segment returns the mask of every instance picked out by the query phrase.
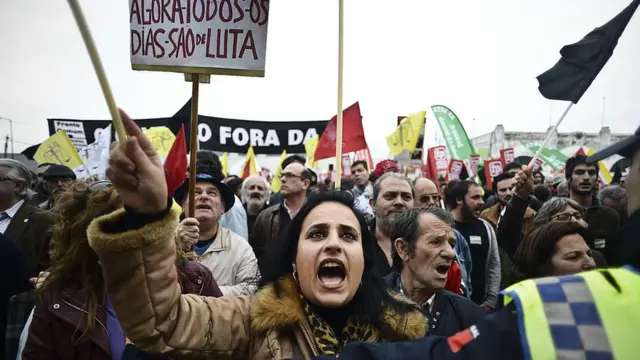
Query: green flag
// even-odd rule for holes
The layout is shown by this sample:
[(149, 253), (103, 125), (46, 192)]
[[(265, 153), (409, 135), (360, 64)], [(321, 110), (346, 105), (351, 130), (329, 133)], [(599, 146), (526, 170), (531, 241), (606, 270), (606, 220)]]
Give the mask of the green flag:
[[(552, 168), (556, 171), (564, 168), (568, 159), (568, 157), (555, 148), (545, 147), (539, 155), (539, 158), (543, 160), (545, 164), (549, 165)], [(538, 149), (540, 148), (541, 144), (536, 142), (521, 142), (521, 145), (526, 148), (533, 153), (537, 153)]]
[(471, 157), (475, 152), (473, 145), (469, 139), (465, 130), (458, 117), (448, 107), (441, 105), (433, 105), (432, 109), (444, 137), (449, 154), (452, 159), (465, 160), (470, 161)]

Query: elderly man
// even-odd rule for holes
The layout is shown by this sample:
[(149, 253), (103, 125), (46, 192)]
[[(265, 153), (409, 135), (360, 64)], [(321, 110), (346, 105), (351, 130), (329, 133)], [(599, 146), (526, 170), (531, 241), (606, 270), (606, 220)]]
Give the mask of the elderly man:
[(53, 223), (51, 215), (29, 204), (32, 195), (31, 186), (31, 174), (25, 165), (17, 161), (9, 159), (0, 159), (0, 232), (20, 246), (26, 257), (29, 276), (33, 277), (37, 276), (39, 271), (44, 270), (48, 265), (48, 255), (49, 233)]
[(282, 196), (282, 201), (271, 206), (261, 212), (255, 222), (254, 228), (249, 241), (262, 267), (262, 259), (268, 248), (276, 243), (279, 237), (281, 232), (285, 230), (291, 222), (291, 220), (305, 203), (307, 198), (307, 191), (311, 183), (311, 177), (310, 173), (303, 165), (295, 161), (288, 164), (283, 170), (281, 174), (281, 186), (280, 193)]
[(176, 230), (176, 236), (185, 251), (192, 249), (199, 257), (200, 262), (210, 269), (224, 296), (251, 295), (256, 289), (254, 282), (258, 274), (256, 258), (247, 241), (237, 234), (221, 226), (220, 222), (222, 215), (233, 207), (235, 196), (231, 190), (223, 183), (217, 179), (206, 174), (197, 174), (195, 181), (195, 214), (189, 214), (189, 200), (187, 194), (190, 178), (176, 191), (177, 202), (182, 202), (185, 218), (181, 221)]
[(270, 195), (270, 186), (267, 180), (262, 176), (257, 175), (249, 177), (243, 181), (241, 189), (244, 205), (247, 215), (247, 223), (249, 235), (251, 239), (251, 234), (256, 220), (260, 212), (267, 208), (267, 201)]
[(62, 193), (71, 187), (76, 179), (76, 174), (68, 167), (63, 165), (53, 164), (43, 173), (44, 186), (50, 195), (49, 199), (42, 203), (39, 207), (45, 210), (50, 210), (53, 206), (56, 198)]
[(385, 277), (389, 286), (421, 306), (428, 322), (430, 335), (450, 336), (472, 325), (486, 314), (482, 308), (463, 296), (444, 290), (447, 274), (456, 256), (454, 249), (457, 239), (452, 225), (454, 221), (450, 213), (439, 207), (431, 206), (408, 210), (399, 215), (391, 231), (391, 237), (394, 242), (395, 251), (393, 257), (394, 272)]
[(371, 206), (374, 210), (375, 220), (372, 230), (377, 240), (377, 246), (374, 255), (374, 272), (379, 276), (383, 277), (389, 274), (392, 270), (391, 266), (392, 262), (392, 255), (393, 244), (390, 235), (391, 229), (395, 221), (399, 214), (414, 207), (414, 192), (413, 185), (404, 175), (392, 172), (388, 172), (379, 177), (374, 184), (373, 191), (373, 196), (371, 200)]
[[(438, 190), (436, 183), (427, 178), (418, 178), (414, 179), (415, 197), (414, 203), (416, 207), (437, 207), (442, 208), (441, 196)], [(471, 278), (472, 264), (470, 250), (466, 240), (461, 233), (456, 230), (454, 230), (456, 238), (456, 243), (454, 248), (460, 267), (462, 274), (462, 284), (466, 290), (466, 294), (470, 296), (472, 292)]]

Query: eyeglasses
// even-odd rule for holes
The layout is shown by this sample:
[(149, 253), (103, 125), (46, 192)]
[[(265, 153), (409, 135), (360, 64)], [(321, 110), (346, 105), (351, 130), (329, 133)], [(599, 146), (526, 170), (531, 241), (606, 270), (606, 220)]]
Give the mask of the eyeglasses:
[(93, 183), (88, 186), (88, 188), (91, 192), (95, 192), (109, 189), (109, 188), (113, 187), (112, 183), (111, 182), (107, 180), (102, 180), (104, 181), (98, 181)]
[(576, 212), (572, 213), (563, 213), (552, 216), (551, 220), (566, 221), (571, 221), (572, 219), (576, 221), (579, 221), (583, 219), (583, 214), (580, 212)]
[(585, 175), (583, 174), (588, 173), (589, 176), (593, 176), (597, 175), (597, 170), (593, 169), (586, 170), (584, 169), (577, 169), (573, 171), (574, 174), (580, 176)]

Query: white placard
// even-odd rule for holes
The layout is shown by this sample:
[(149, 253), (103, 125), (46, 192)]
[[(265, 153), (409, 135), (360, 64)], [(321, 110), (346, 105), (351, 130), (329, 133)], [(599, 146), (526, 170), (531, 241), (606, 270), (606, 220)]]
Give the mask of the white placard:
[(188, 73), (264, 76), (269, 8), (269, 0), (129, 0), (130, 28), (130, 53), (133, 70), (170, 71)]

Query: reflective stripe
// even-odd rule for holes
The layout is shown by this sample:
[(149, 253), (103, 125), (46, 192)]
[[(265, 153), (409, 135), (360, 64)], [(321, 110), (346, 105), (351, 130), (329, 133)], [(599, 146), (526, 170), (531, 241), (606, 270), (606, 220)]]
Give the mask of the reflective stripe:
[(588, 359), (594, 358), (601, 359), (613, 359), (611, 349), (608, 338), (595, 305), (593, 297), (582, 276), (575, 275), (561, 277), (541, 279), (536, 281), (536, 285), (544, 306), (544, 311), (550, 330), (556, 352), (557, 360)]
[(640, 354), (640, 312), (638, 308), (640, 304), (640, 274), (634, 269), (606, 269), (615, 280), (620, 292), (603, 276), (603, 271), (595, 271), (582, 274), (594, 298), (596, 306), (612, 347), (612, 351), (615, 359), (638, 359)]
[(640, 273), (635, 269), (619, 268), (621, 269), (597, 270), (577, 275), (530, 280), (514, 285), (503, 292), (505, 305), (514, 300), (518, 313), (519, 327), (523, 340), (524, 358), (533, 360), (548, 359), (568, 360), (579, 359), (592, 360), (599, 359), (626, 359), (637, 358), (640, 347), (640, 313), (637, 309), (640, 299)]
[(513, 300), (518, 314), (518, 326), (522, 343), (523, 356), (524, 360), (555, 359), (554, 346), (547, 320), (544, 313), (544, 307), (541, 299), (538, 293), (535, 282), (528, 280), (514, 285), (503, 292), (504, 300), (504, 304), (507, 305)]

